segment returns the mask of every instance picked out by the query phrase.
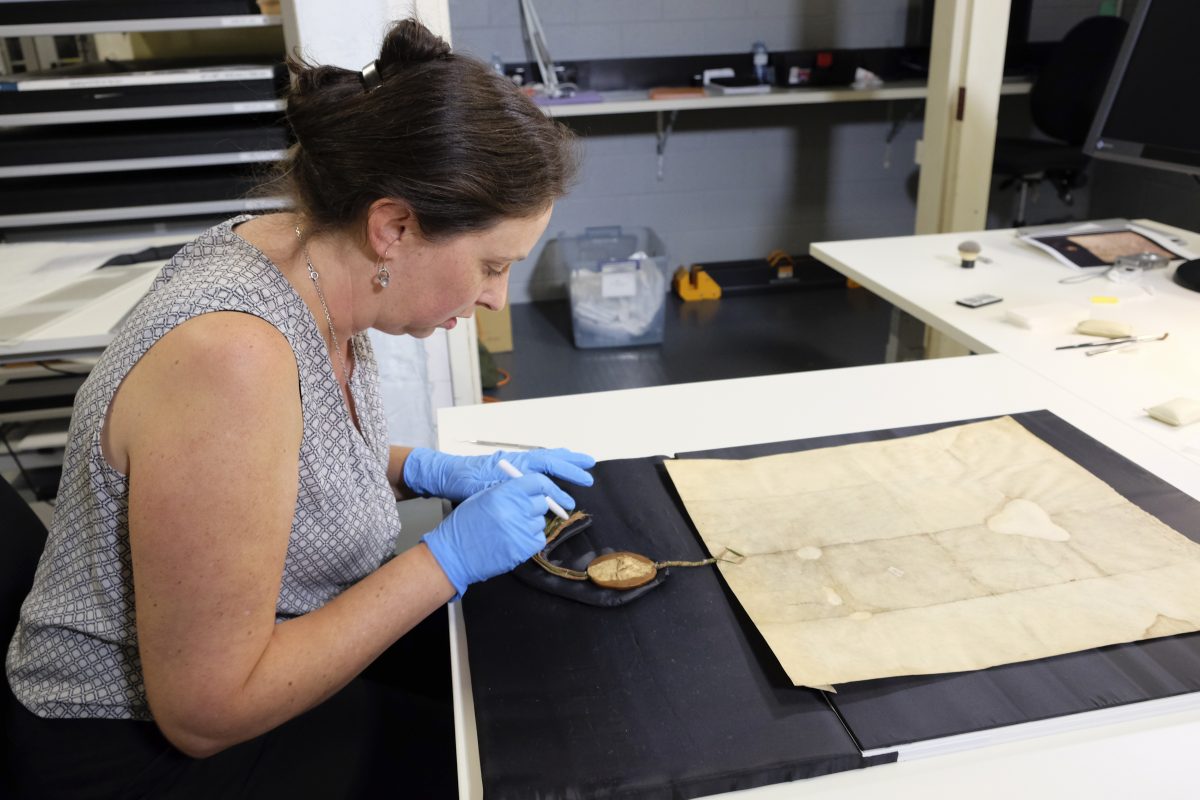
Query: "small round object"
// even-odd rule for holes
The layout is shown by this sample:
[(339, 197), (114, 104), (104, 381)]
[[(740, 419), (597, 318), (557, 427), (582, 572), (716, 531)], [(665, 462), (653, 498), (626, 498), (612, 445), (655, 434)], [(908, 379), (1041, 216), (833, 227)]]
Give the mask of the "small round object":
[(965, 240), (957, 246), (962, 268), (973, 268), (977, 259), (978, 259), (982, 249), (978, 242), (971, 240)]
[(626, 551), (619, 551), (600, 556), (589, 563), (586, 572), (591, 581), (601, 587), (623, 590), (636, 588), (652, 581), (657, 576), (657, 568), (654, 562), (643, 555)]

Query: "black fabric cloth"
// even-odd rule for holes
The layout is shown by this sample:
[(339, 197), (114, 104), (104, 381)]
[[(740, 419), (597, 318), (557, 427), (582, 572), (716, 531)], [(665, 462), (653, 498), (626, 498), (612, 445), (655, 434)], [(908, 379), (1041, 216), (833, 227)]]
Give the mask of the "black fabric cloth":
[[(509, 574), (472, 588), (463, 600), (484, 788), (487, 798), (687, 798), (791, 780), (895, 760), (895, 752), (863, 757), (858, 745), (869, 750), (1200, 690), (1200, 636), (1192, 633), (967, 673), (897, 678), (840, 685), (827, 704), (821, 692), (794, 687), (714, 568), (673, 570), (660, 587), (636, 602), (617, 608), (591, 607), (535, 591)], [(591, 548), (629, 549), (656, 559), (700, 559), (706, 555), (658, 458), (603, 462), (595, 467), (596, 486), (572, 490), (579, 507), (596, 515), (588, 535)], [(1011, 415), (1033, 433), (1091, 471), (1137, 505), (1200, 542), (1200, 504), (1046, 411)], [(976, 420), (680, 454), (680, 458), (745, 458), (914, 435)]]
[(47, 531), (40, 519), (12, 486), (0, 475), (0, 518), (5, 526), (0, 537), (0, 652), (6, 652), (18, 621), (20, 606), (31, 588), (38, 561), (45, 546)]
[[(17, 625), (21, 604), (31, 588), (37, 564), (44, 547), (48, 532), (42, 522), (12, 486), (0, 475), (0, 518), (3, 522), (3, 530), (0, 534), (0, 660), (2, 660)], [(11, 744), (7, 736), (0, 733), (0, 798), (12, 793), (11, 778)], [(5, 711), (17, 703), (5, 679), (0, 687), (0, 722)]]
[[(509, 573), (470, 588), (463, 600), (484, 791), (486, 798), (689, 798), (819, 775), (868, 765), (844, 727), (818, 691), (794, 687), (724, 587), (715, 567), (671, 569), (662, 584), (635, 602), (613, 608), (593, 607), (532, 589)], [(598, 463), (593, 487), (571, 487), (579, 508), (595, 515), (588, 535), (592, 547), (634, 551), (657, 560), (698, 560), (708, 556), (684, 517), (659, 457)]]
[[(1113, 646), (978, 671), (927, 676), (909, 676), (841, 684), (830, 700), (865, 751), (903, 744), (1200, 691), (1200, 634), (1194, 633)], [(1083, 467), (1133, 503), (1192, 540), (1200, 543), (1200, 503), (1083, 433), (1047, 410), (1010, 415), (1029, 431)], [(964, 422), (940, 424), (684, 454), (680, 458), (747, 458), (921, 434)]]
[[(551, 594), (594, 606), (609, 607), (626, 604), (641, 597), (666, 580), (667, 570), (660, 571), (650, 582), (632, 589), (620, 590), (599, 586), (588, 580), (581, 581), (563, 578), (549, 572), (530, 559), (514, 569), (514, 574), (528, 585)], [(596, 557), (616, 551), (613, 547), (595, 545), (588, 533), (593, 520), (589, 517), (569, 524), (542, 552), (551, 564), (582, 572)]]
[(456, 798), (457, 792), (445, 611), (431, 616), (341, 691), (317, 707), (263, 735), (204, 759), (193, 759), (174, 748), (151, 721), (38, 718), (13, 701), (3, 720), (12, 762), (12, 798), (22, 799), (154, 798), (179, 799), (292, 797), (297, 798)]

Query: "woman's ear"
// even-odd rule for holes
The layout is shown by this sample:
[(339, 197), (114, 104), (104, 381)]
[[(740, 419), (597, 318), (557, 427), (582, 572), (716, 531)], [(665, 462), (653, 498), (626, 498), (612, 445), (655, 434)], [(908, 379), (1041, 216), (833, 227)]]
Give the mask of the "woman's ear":
[(410, 205), (401, 200), (384, 198), (375, 201), (368, 210), (366, 224), (367, 246), (372, 253), (375, 260), (383, 260), (398, 242), (408, 243), (421, 234), (414, 213)]

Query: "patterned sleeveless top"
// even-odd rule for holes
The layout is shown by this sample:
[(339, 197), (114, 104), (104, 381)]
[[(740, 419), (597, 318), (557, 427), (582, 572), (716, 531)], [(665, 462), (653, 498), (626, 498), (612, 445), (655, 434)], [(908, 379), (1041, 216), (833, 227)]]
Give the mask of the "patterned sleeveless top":
[(378, 368), (366, 334), (352, 338), (356, 365), (350, 381), (362, 431), (361, 436), (348, 415), (324, 340), (309, 308), (273, 263), (231, 229), (250, 216), (241, 216), (212, 228), (184, 247), (164, 268), (77, 393), (53, 524), (5, 664), (17, 700), (36, 715), (49, 718), (150, 719), (137, 647), (128, 523), (128, 479), (108, 464), (101, 450), (101, 430), (109, 404), (125, 375), (160, 338), (182, 322), (211, 311), (239, 311), (255, 315), (275, 326), (290, 343), (298, 367), (303, 426), (299, 455), (298, 492), (277, 606), (277, 622), (311, 612), (380, 566), (392, 553), (400, 525), (386, 471), (389, 447), (378, 388)]

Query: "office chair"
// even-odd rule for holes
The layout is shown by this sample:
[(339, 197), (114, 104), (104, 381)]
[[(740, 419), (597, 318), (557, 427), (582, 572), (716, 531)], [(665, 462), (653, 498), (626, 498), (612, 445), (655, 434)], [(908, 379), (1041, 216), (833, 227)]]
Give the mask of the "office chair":
[(997, 138), (992, 173), (1005, 179), (1000, 188), (1019, 184), (1018, 207), (1014, 227), (1026, 225), (1026, 207), (1030, 190), (1045, 181), (1051, 184), (1066, 205), (1073, 204), (1073, 191), (1086, 183), (1085, 169), (1091, 159), (1081, 150), (1099, 105), (1128, 26), (1126, 20), (1111, 16), (1096, 16), (1082, 20), (1069, 31), (1036, 77), (1030, 95), (1031, 118), (1036, 128), (1049, 139)]
[[(17, 624), (20, 607), (32, 585), (37, 564), (46, 542), (47, 530), (39, 518), (11, 485), (0, 475), (0, 661), (5, 656)], [(0, 795), (7, 796), (10, 781), (11, 768), (7, 761), (11, 747), (4, 741), (0, 759)], [(0, 722), (4, 721), (15, 701), (6, 678), (0, 691)]]

